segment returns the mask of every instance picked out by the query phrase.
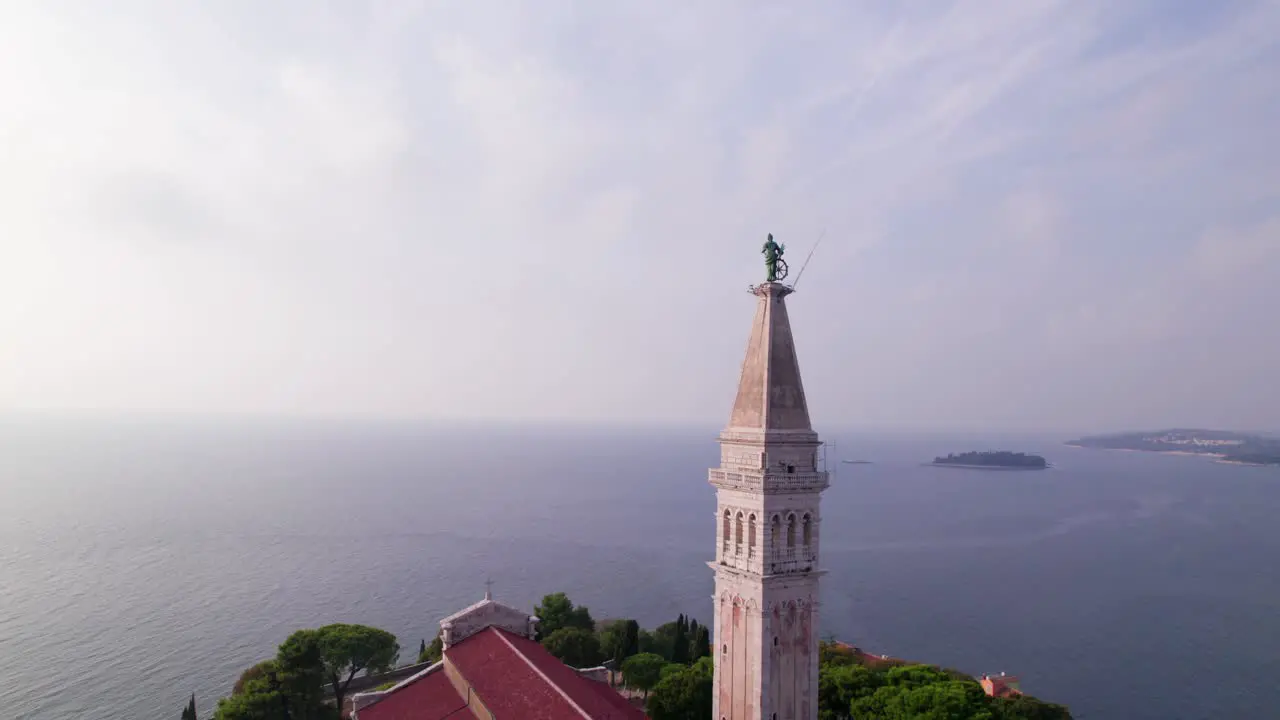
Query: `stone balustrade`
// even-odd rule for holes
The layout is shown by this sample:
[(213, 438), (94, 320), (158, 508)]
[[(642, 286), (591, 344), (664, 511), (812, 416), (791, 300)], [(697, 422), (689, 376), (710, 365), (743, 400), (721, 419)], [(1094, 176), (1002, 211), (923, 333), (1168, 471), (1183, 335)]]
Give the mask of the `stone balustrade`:
[(829, 475), (827, 471), (813, 471), (789, 473), (773, 471), (716, 468), (709, 470), (709, 482), (719, 488), (755, 492), (821, 491), (829, 487)]
[(810, 547), (797, 547), (777, 550), (769, 554), (769, 558), (767, 574), (782, 574), (794, 572), (808, 572), (817, 568), (817, 549)]
[(765, 553), (763, 557), (754, 553), (749, 555), (740, 553), (725, 555), (719, 559), (721, 565), (749, 572), (768, 575), (807, 572), (817, 569), (817, 547), (796, 547), (788, 549), (780, 549), (770, 553)]

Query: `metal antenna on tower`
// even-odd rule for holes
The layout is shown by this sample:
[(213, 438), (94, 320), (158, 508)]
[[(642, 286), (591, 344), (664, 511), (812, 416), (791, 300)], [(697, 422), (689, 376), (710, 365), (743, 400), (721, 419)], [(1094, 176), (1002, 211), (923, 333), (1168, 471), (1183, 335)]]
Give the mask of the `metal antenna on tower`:
[(825, 227), (808, 255), (799, 272), (794, 283), (792, 285), (793, 290), (797, 286), (799, 281), (803, 275), (803, 273), (817, 248), (820, 244), (826, 233)]

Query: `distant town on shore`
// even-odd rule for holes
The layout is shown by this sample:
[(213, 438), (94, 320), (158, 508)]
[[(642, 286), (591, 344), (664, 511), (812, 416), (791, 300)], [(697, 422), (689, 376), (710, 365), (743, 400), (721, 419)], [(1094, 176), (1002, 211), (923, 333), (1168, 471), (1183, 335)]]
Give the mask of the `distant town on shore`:
[(1280, 466), (1280, 438), (1261, 435), (1218, 430), (1194, 429), (1171, 429), (1155, 431), (1122, 433), (1088, 436), (1067, 442), (1067, 446), (1098, 449), (1136, 451), (1198, 455), (1215, 458), (1220, 462), (1232, 464)]

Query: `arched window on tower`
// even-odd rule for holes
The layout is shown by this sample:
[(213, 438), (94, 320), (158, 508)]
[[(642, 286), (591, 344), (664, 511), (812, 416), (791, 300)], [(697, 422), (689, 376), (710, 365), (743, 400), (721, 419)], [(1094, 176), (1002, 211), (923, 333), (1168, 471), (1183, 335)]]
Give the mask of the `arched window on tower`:
[(748, 557), (755, 557), (756, 553), (757, 537), (757, 516), (753, 513), (748, 517)]
[(789, 514), (787, 521), (787, 547), (789, 551), (795, 547), (796, 533), (796, 518), (794, 514)]
[(729, 552), (731, 535), (731, 513), (727, 508), (723, 515), (722, 542), (722, 554), (726, 556)]
[(803, 545), (808, 552), (812, 543), (812, 522), (810, 514), (806, 513), (803, 517), (802, 526), (802, 531)]
[(735, 542), (735, 553), (739, 555), (742, 553), (743, 531), (744, 518), (743, 513), (739, 511), (736, 516), (734, 536)]
[(776, 556), (780, 550), (781, 522), (779, 516), (775, 514), (771, 516), (770, 525), (770, 538), (769, 542), (770, 546), (769, 550), (772, 556)]

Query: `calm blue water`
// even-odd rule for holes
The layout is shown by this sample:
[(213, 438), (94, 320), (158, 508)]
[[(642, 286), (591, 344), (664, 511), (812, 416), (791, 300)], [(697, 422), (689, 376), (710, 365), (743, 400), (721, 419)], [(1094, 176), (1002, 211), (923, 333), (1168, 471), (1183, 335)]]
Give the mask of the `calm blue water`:
[[(407, 649), (434, 635), (437, 619), (479, 598), (489, 575), (500, 599), (529, 607), (544, 593), (564, 590), (599, 617), (632, 616), (651, 626), (686, 612), (709, 621), (715, 504), (704, 471), (717, 460), (715, 433), (552, 429), (490, 430), (401, 425), (0, 421), (0, 691), (7, 718), (174, 718), (191, 691), (205, 716), (243, 668), (264, 657), (293, 629), (337, 621), (368, 623), (394, 631)], [(824, 499), (824, 632), (882, 652), (972, 671), (1009, 671), (1035, 695), (1069, 704), (1081, 720), (1277, 717), (1280, 704), (1280, 471), (1218, 465), (1194, 458), (1062, 448), (1056, 438), (863, 436), (836, 437), (836, 457), (874, 459), (876, 465), (843, 465)], [(936, 453), (989, 447), (1042, 451), (1058, 468), (1042, 473), (990, 473), (920, 467)]]

